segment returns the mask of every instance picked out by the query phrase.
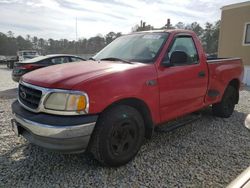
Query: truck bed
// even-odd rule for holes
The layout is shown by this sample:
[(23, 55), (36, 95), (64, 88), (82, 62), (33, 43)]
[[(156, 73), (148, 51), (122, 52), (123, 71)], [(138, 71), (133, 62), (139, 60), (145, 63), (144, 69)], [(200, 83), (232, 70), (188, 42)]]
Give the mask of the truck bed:
[(241, 85), (240, 80), (242, 80), (243, 76), (243, 67), (242, 60), (239, 58), (213, 58), (207, 60), (208, 69), (209, 73), (209, 79), (207, 95), (206, 99), (206, 103), (211, 104), (215, 103), (220, 101), (223, 95), (226, 86), (232, 81), (239, 83), (239, 88)]

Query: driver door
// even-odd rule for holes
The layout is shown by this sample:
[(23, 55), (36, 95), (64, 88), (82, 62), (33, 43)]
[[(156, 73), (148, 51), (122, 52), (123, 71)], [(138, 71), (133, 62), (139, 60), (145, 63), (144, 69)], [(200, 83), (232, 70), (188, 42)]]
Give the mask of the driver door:
[(199, 61), (199, 57), (192, 36), (187, 36), (178, 36), (174, 38), (172, 44), (165, 55), (164, 61), (169, 61), (171, 54), (175, 51), (184, 51), (188, 55), (188, 59), (186, 63), (177, 64), (177, 63), (169, 67), (161, 67), (158, 73), (159, 78), (160, 98), (160, 108), (161, 118), (162, 122), (175, 118), (181, 115), (195, 111), (203, 106), (204, 98), (206, 92), (208, 79), (208, 75), (207, 71), (206, 64)]

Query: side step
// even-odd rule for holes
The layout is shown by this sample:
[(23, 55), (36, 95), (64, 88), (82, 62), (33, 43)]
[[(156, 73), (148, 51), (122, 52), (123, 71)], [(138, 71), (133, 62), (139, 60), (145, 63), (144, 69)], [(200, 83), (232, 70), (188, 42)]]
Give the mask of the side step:
[(158, 132), (169, 132), (176, 129), (181, 127), (185, 125), (195, 121), (201, 118), (201, 113), (193, 113), (188, 115), (187, 115), (176, 119), (163, 124), (156, 127), (155, 126), (155, 131)]

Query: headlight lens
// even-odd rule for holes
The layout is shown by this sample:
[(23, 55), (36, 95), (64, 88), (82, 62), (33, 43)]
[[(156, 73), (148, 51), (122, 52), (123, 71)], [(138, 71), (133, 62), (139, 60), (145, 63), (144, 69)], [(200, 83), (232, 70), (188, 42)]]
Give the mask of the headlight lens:
[(87, 113), (88, 99), (87, 95), (74, 94), (64, 93), (51, 93), (45, 101), (44, 105), (45, 109), (52, 110), (65, 111), (83, 113)]

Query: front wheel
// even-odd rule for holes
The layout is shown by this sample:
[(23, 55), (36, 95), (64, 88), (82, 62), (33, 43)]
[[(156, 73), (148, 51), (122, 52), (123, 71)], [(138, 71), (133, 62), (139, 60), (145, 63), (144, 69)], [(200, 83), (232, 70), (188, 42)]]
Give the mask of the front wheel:
[(212, 110), (214, 115), (219, 117), (226, 118), (230, 117), (232, 114), (234, 110), (237, 98), (237, 92), (236, 88), (233, 87), (229, 85), (226, 89), (222, 98), (221, 102), (217, 103), (212, 105)]
[(119, 166), (125, 164), (131, 160), (135, 156), (139, 150), (144, 140), (145, 132), (144, 122), (141, 115), (135, 108), (125, 105), (120, 105), (111, 108), (104, 112), (99, 118), (92, 136), (90, 144), (90, 150), (98, 161), (105, 165), (112, 166)]

